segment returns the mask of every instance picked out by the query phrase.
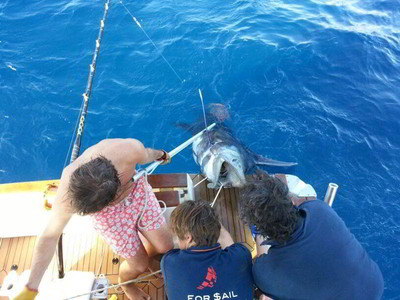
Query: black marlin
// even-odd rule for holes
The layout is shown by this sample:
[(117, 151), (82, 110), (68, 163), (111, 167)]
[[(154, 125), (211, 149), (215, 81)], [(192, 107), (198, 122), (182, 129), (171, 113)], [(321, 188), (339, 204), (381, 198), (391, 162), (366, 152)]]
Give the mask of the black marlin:
[[(211, 110), (208, 115), (208, 121), (218, 123), (212, 129), (204, 133), (193, 142), (193, 155), (194, 159), (201, 169), (202, 174), (211, 182), (210, 187), (215, 188), (222, 185), (225, 186), (242, 187), (245, 183), (245, 174), (250, 171), (257, 165), (263, 165), (283, 167), (290, 167), (298, 164), (293, 162), (286, 162), (274, 160), (255, 153), (248, 148), (235, 137), (230, 129), (224, 125), (223, 120), (225, 121), (227, 109), (220, 104), (211, 104)], [(204, 127), (204, 123), (199, 122), (193, 125), (179, 123), (178, 126), (186, 129), (193, 133), (199, 132)]]

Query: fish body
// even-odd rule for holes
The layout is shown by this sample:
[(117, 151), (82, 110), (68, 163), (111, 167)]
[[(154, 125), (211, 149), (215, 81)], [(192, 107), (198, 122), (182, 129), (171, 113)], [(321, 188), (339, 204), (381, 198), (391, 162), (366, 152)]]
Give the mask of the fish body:
[[(210, 182), (209, 187), (216, 188), (222, 185), (226, 187), (242, 187), (246, 182), (245, 174), (251, 172), (256, 166), (261, 165), (283, 167), (290, 167), (298, 164), (294, 162), (285, 162), (271, 159), (255, 153), (247, 147), (235, 137), (230, 129), (225, 125), (224, 121), (230, 119), (229, 109), (222, 104), (217, 103), (213, 103), (208, 106), (207, 120), (211, 123), (215, 121), (216, 125), (211, 129), (206, 131), (195, 140), (192, 145), (194, 161), (200, 166), (201, 172)], [(194, 124), (178, 123), (178, 126), (194, 134), (204, 129), (204, 122), (199, 121)]]
[(245, 175), (258, 165), (263, 165), (283, 167), (290, 167), (298, 164), (293, 162), (286, 162), (274, 160), (257, 154), (249, 149), (235, 137), (230, 129), (221, 123), (217, 123), (212, 129), (204, 133), (194, 141), (192, 145), (193, 151), (193, 155), (195, 162), (201, 167), (201, 172), (211, 183), (208, 187), (216, 188), (222, 185), (228, 187), (242, 187), (246, 182)]

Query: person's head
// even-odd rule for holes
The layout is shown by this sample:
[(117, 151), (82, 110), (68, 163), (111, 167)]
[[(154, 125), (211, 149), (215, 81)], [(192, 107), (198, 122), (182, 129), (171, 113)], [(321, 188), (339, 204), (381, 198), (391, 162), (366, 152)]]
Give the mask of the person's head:
[(240, 215), (243, 221), (250, 225), (255, 225), (259, 233), (264, 237), (281, 244), (291, 239), (291, 236), (295, 229), (300, 217), (298, 210), (293, 205), (288, 196), (288, 189), (286, 185), (277, 178), (269, 176), (262, 172), (259, 177), (250, 179), (244, 188), (240, 192)]
[(116, 198), (117, 192), (121, 184), (117, 171), (111, 161), (102, 156), (100, 156), (82, 165), (73, 172), (70, 178), (68, 192), (74, 212), (81, 215), (85, 215), (97, 212), (101, 210), (112, 202)]
[(186, 249), (192, 246), (211, 246), (218, 242), (220, 234), (221, 227), (218, 216), (215, 211), (210, 205), (210, 204), (204, 201), (186, 201), (181, 204), (172, 212), (170, 220), (170, 226), (173, 232), (178, 236), (180, 249)]

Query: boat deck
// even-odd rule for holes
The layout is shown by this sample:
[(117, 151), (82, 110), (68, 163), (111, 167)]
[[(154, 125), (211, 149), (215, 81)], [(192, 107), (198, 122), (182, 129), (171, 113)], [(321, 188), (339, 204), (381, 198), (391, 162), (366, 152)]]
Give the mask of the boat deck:
[[(119, 265), (124, 259), (114, 253), (111, 249), (96, 232), (92, 231), (84, 232), (70, 232), (64, 233), (63, 244), (65, 273), (70, 270), (85, 271), (90, 271), (96, 274), (104, 274), (112, 284), (117, 284)], [(31, 268), (33, 251), (37, 239), (35, 235), (24, 237), (0, 238), (0, 282), (1, 284), (13, 265), (18, 267), (17, 272), (20, 273)], [(231, 234), (235, 242), (244, 243), (254, 254), (254, 247), (251, 234), (238, 217), (238, 189), (230, 188), (222, 190), (215, 205), (224, 226)], [(187, 191), (182, 187), (183, 177), (187, 174), (161, 174), (148, 177), (158, 198), (168, 198), (169, 206), (174, 206), (175, 194), (184, 195), (187, 199)], [(155, 300), (164, 300), (164, 288), (163, 279), (155, 276), (138, 285)], [(208, 189), (205, 181), (195, 188), (196, 199), (203, 199), (212, 203), (218, 190)], [(56, 258), (54, 257), (45, 276), (57, 277), (58, 271)], [(200, 175), (190, 175), (194, 184), (204, 178)], [(122, 294), (118, 294), (118, 300), (129, 299)], [(109, 295), (120, 292), (110, 288)]]

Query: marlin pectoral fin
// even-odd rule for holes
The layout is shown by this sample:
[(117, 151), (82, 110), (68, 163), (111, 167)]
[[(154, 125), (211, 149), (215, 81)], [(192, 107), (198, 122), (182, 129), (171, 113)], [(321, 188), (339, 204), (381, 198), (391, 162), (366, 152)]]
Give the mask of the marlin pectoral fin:
[(266, 157), (259, 155), (257, 155), (255, 160), (255, 164), (258, 165), (265, 165), (283, 167), (289, 167), (297, 165), (299, 163), (293, 162), (286, 162), (270, 159)]

